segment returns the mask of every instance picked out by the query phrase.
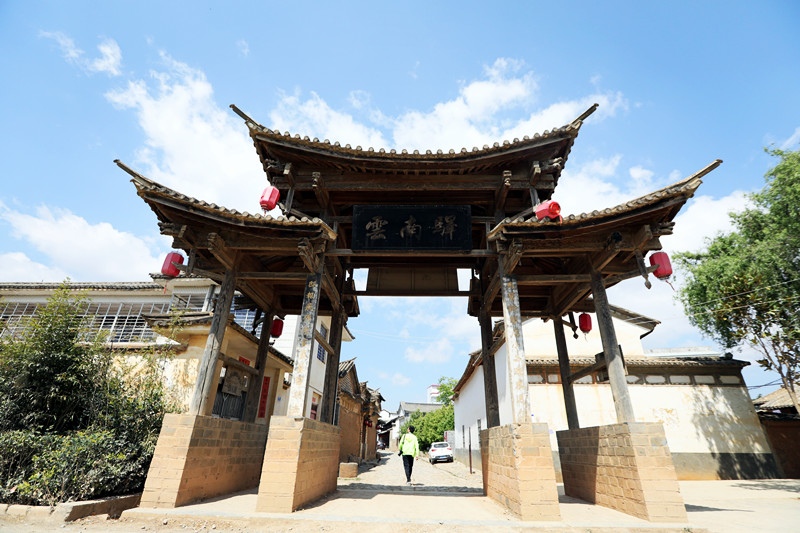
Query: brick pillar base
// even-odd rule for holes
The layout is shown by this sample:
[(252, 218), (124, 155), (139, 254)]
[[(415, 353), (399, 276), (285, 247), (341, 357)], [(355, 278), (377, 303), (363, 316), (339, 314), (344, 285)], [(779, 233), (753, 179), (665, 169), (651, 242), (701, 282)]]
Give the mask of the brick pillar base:
[(684, 522), (688, 520), (663, 428), (660, 423), (642, 423), (636, 422), (561, 431), (557, 432), (560, 459), (566, 494), (654, 522)]
[(548, 428), (546, 424), (513, 424), (485, 429), (480, 432), (480, 440), (484, 493), (506, 507), (522, 520), (536, 520), (557, 521), (561, 519), (555, 477), (555, 472)]
[(175, 414), (167, 414), (164, 418), (154, 454), (148, 473), (140, 505), (144, 507), (171, 508), (204, 499), (248, 489), (257, 486), (258, 474), (263, 459), (267, 432), (267, 426), (209, 417)]
[(339, 427), (309, 419), (274, 415), (271, 419), (256, 507), (256, 512), (272, 512), (289, 513), (305, 504), (316, 500), (336, 490), (341, 436)]

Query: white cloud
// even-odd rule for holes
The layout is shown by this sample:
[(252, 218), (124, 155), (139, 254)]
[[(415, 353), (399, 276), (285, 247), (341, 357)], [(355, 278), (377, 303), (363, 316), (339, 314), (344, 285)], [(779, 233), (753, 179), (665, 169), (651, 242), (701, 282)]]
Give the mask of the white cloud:
[(800, 131), (800, 127), (798, 127), (790, 137), (780, 145), (782, 150), (795, 150), (800, 148)]
[(214, 99), (213, 89), (203, 73), (162, 54), (165, 67), (163, 71), (151, 73), (150, 81), (132, 80), (125, 88), (108, 91), (106, 98), (119, 109), (133, 109), (146, 136), (145, 146), (139, 150), (137, 161), (129, 164), (148, 177), (188, 195), (227, 207), (252, 212), (259, 212), (258, 200), (266, 179), (244, 124), (226, 109), (221, 109)]
[[(279, 101), (277, 108), (271, 112), (270, 118), (273, 129), (287, 130), (294, 134), (300, 134), (321, 139), (329, 139), (331, 143), (339, 141), (343, 144), (350, 144), (354, 147), (360, 145), (365, 150), (369, 147), (373, 147), (377, 150), (387, 144), (381, 132), (377, 129), (359, 123), (350, 115), (334, 110), (313, 91), (308, 99), (302, 100), (298, 94), (283, 94)], [(360, 105), (363, 101), (357, 100), (351, 94), (351, 105), (355, 102)], [(365, 93), (361, 93), (362, 98)]]
[(452, 358), (454, 351), (452, 344), (448, 338), (443, 338), (439, 340), (428, 344), (420, 348), (412, 347), (406, 348), (404, 356), (409, 362), (418, 363), (446, 363)]
[(249, 45), (245, 39), (240, 39), (240, 40), (236, 42), (236, 45), (239, 49), (241, 54), (246, 57), (249, 55), (250, 49), (249, 50)]
[(644, 168), (640, 166), (636, 166), (629, 169), (629, 173), (631, 177), (638, 186), (643, 186), (650, 187), (654, 173), (653, 171)]
[(392, 385), (401, 386), (406, 386), (411, 383), (411, 379), (407, 377), (400, 373), (394, 373), (391, 377), (391, 381)]
[(9, 252), (11, 253), (0, 254), (0, 281), (7, 282), (43, 282), (62, 281), (68, 277), (68, 274), (63, 270), (57, 267), (51, 267), (36, 262), (32, 260), (25, 254), (20, 252)]
[[(17, 281), (21, 278), (32, 278), (37, 281), (62, 281), (67, 275), (75, 281), (121, 281), (146, 279), (149, 273), (158, 271), (161, 265), (158, 257), (167, 247), (131, 234), (117, 230), (107, 223), (91, 224), (84, 219), (64, 209), (54, 209), (44, 206), (38, 208), (35, 214), (27, 214), (0, 206), (0, 218), (12, 226), (12, 235), (23, 240), (50, 260), (50, 266), (32, 262), (26, 255), (17, 253), (5, 254), (3, 264), (0, 268), (0, 277), (9, 281)], [(19, 269), (26, 265), (32, 270), (28, 276), (20, 276)]]
[(100, 53), (100, 57), (93, 59), (89, 59), (85, 58), (85, 52), (76, 45), (72, 39), (62, 32), (52, 32), (40, 31), (39, 36), (55, 40), (58, 44), (64, 57), (68, 62), (77, 66), (85, 72), (89, 73), (96, 72), (106, 73), (110, 76), (117, 76), (121, 74), (121, 67), (122, 55), (119, 47), (115, 40), (111, 39), (104, 39), (97, 47)]
[(727, 196), (716, 199), (707, 195), (697, 196), (690, 200), (675, 220), (676, 225), (673, 235), (663, 238), (662, 241), (665, 251), (672, 253), (679, 251), (698, 251), (704, 247), (705, 240), (715, 236), (721, 232), (726, 233), (733, 230), (730, 218), (727, 213), (741, 211), (748, 206), (744, 191), (734, 191)]

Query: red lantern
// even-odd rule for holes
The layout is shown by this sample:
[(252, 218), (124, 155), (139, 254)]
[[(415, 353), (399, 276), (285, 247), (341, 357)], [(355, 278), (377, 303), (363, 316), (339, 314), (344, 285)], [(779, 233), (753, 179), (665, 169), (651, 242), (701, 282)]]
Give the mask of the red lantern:
[(649, 259), (651, 266), (657, 266), (656, 270), (653, 273), (655, 277), (661, 280), (665, 280), (671, 276), (673, 272), (669, 258), (667, 253), (663, 252), (656, 252), (651, 255)]
[(167, 254), (167, 255), (161, 269), (161, 273), (167, 276), (172, 278), (176, 277), (180, 274), (180, 270), (172, 263), (183, 264), (184, 259), (182, 255), (176, 252), (172, 252)]
[(282, 334), (284, 322), (280, 318), (275, 318), (272, 322), (270, 333), (271, 337), (278, 337)]
[(579, 329), (585, 334), (589, 333), (592, 328), (592, 323), (591, 316), (586, 313), (582, 313), (579, 317)]
[(260, 201), (260, 205), (264, 212), (271, 210), (275, 208), (279, 200), (280, 196), (279, 190), (276, 187), (270, 186), (265, 188), (262, 194)]
[(561, 221), (561, 217), (560, 215), (561, 211), (560, 204), (557, 202), (552, 200), (548, 200), (535, 207), (534, 211), (538, 219), (547, 221), (556, 220)]

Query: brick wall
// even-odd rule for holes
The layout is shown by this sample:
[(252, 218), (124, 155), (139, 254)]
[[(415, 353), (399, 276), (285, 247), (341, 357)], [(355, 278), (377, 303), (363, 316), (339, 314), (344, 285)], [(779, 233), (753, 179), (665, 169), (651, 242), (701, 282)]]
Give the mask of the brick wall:
[(663, 428), (660, 423), (626, 423), (561, 431), (557, 432), (562, 472), (566, 494), (648, 520), (658, 522), (687, 522), (687, 517)]
[(513, 424), (485, 429), (480, 432), (481, 461), (483, 474), (484, 494), (499, 502), (523, 520), (560, 520), (560, 515), (552, 454), (548, 429), (546, 424), (529, 424)]
[(309, 419), (280, 416), (274, 416), (271, 421), (266, 450), (267, 459), (263, 463), (256, 507), (256, 512), (276, 512), (287, 513), (336, 490), (339, 463), (340, 431), (339, 427)]
[(789, 478), (800, 479), (800, 447), (797, 446), (800, 441), (800, 420), (794, 419), (769, 419), (769, 414), (765, 414), (760, 421), (765, 430), (772, 447), (775, 457), (783, 471), (783, 477)]
[(339, 462), (350, 462), (350, 456), (356, 458), (360, 457), (360, 435), (362, 420), (360, 412), (361, 408), (360, 404), (350, 397), (341, 394), (340, 399), (339, 426), (341, 429), (341, 446), (339, 454)]
[(143, 507), (172, 508), (199, 500), (239, 491), (257, 486), (265, 449), (267, 430), (266, 426), (208, 417), (174, 414), (166, 414), (146, 481), (141, 503)]

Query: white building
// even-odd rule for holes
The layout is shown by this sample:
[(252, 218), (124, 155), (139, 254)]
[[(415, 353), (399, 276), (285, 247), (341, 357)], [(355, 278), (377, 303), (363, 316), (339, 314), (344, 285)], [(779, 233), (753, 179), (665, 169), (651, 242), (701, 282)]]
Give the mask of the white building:
[[(710, 349), (663, 350), (651, 352), (643, 351), (640, 336), (645, 332), (643, 328), (614, 318), (617, 337), (626, 363), (628, 387), (637, 421), (657, 421), (663, 424), (679, 479), (726, 479), (779, 477), (774, 458), (752, 405), (740, 369), (749, 363), (713, 353)], [(528, 376), (531, 421), (548, 423), (559, 477), (560, 473), (555, 432), (568, 429), (552, 322), (535, 319), (522, 324)], [(455, 407), (456, 459), (466, 462), (471, 449), (474, 462), (480, 460), (478, 431), (486, 428), (483, 369), (480, 352), (475, 352), (455, 389), (454, 402)], [(617, 423), (610, 386), (600, 371), (575, 381), (573, 387), (581, 428)], [(600, 334), (594, 330), (587, 335), (579, 334), (577, 339), (567, 334), (571, 373), (595, 363), (595, 354), (602, 352)], [(495, 355), (500, 425), (511, 423), (511, 406), (508, 394), (506, 349), (503, 344)], [(494, 338), (502, 338), (502, 322), (495, 327)]]

